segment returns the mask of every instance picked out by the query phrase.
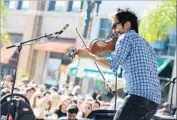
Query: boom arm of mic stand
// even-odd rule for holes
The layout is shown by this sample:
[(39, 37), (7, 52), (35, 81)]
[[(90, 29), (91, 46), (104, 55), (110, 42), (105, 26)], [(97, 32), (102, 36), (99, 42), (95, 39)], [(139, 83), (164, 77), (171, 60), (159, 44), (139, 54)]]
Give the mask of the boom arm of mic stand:
[(39, 37), (29, 40), (17, 43), (7, 47), (7, 49), (14, 47), (22, 46), (23, 44), (35, 41), (42, 38), (54, 35), (56, 33), (46, 34), (45, 32), (45, 35)]

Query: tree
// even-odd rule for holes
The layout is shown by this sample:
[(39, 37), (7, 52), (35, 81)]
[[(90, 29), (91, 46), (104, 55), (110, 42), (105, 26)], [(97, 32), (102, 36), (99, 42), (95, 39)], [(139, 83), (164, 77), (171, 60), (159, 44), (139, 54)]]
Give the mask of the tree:
[(167, 38), (168, 36), (168, 30), (170, 29), (174, 29), (176, 26), (176, 1), (164, 1), (160, 3), (157, 6), (149, 12), (147, 16), (146, 16), (140, 21), (140, 25), (139, 29), (140, 33), (143, 37), (144, 38), (151, 43), (155, 42), (157, 40), (163, 40)]
[(4, 24), (8, 15), (8, 14), (5, 4), (4, 0), (1, 0), (0, 3), (0, 14), (1, 12), (0, 17), (1, 17), (0, 24), (1, 28), (0, 41), (3, 45), (6, 45), (10, 43), (10, 39), (9, 36), (6, 31), (3, 27)]

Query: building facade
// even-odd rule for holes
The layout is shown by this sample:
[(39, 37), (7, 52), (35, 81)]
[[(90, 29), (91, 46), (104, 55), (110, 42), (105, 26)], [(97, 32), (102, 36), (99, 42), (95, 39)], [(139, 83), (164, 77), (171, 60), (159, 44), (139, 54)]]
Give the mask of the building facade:
[[(5, 2), (8, 9), (8, 13), (9, 13), (8, 17), (7, 22), (4, 27), (9, 34), (12, 42), (12, 44), (23, 41), (29, 40), (37, 37), (56, 32), (60, 31), (66, 24), (70, 24), (69, 25), (68, 29), (58, 36), (52, 36), (45, 38), (40, 39), (36, 42), (30, 43), (30, 45), (24, 45), (21, 52), (18, 67), (17, 80), (20, 80), (23, 75), (26, 74), (30, 77), (28, 78), (32, 80), (39, 84), (41, 83), (55, 85), (55, 87), (58, 83), (60, 78), (64, 79), (66, 78), (61, 76), (66, 73), (67, 65), (72, 61), (70, 57), (65, 56), (69, 49), (71, 49), (75, 47), (78, 36), (75, 30), (76, 27), (83, 34), (84, 22), (84, 9), (85, 3), (82, 1), (43, 1), (45, 0), (28, 1), (24, 0), (20, 1), (6, 0)], [(3, 62), (1, 59), (1, 63), (5, 65), (2, 66), (1, 77), (8, 73), (12, 71), (9, 71), (8, 62), (10, 61)], [(13, 55), (14, 48), (11, 53)], [(6, 55), (2, 57), (7, 57)], [(10, 50), (3, 50), (6, 51)]]
[[(14, 43), (27, 40), (35, 38), (42, 35), (58, 31), (67, 23), (71, 26), (62, 34), (55, 39), (54, 40), (54, 36), (46, 38), (40, 39), (39, 42), (32, 45), (25, 45), (21, 53), (18, 68), (18, 74), (17, 79), (20, 79), (21, 75), (25, 73), (29, 74), (30, 78), (37, 83), (42, 83), (55, 85), (59, 82), (59, 78), (66, 79), (66, 77), (62, 77), (66, 72), (67, 66), (72, 60), (66, 56), (67, 51), (75, 46), (79, 46), (81, 41), (76, 33), (75, 28), (78, 28), (82, 34), (85, 32), (84, 30), (86, 18), (87, 6), (87, 2), (82, 1), (59, 1), (49, 0), (23, 1), (5, 0), (7, 5), (9, 14), (5, 28), (8, 32), (10, 36), (13, 44)], [(107, 18), (111, 13), (116, 11), (117, 7), (124, 7), (127, 3), (123, 1), (102, 1), (101, 6), (100, 4), (99, 14), (95, 14), (97, 9), (88, 11), (88, 12), (92, 12), (89, 17), (91, 22), (88, 23), (88, 31), (87, 39), (92, 40), (98, 38), (106, 38), (108, 35), (111, 28), (111, 23)], [(159, 74), (161, 78), (163, 85), (176, 76), (176, 58), (175, 54), (176, 48), (176, 33), (173, 29), (173, 31), (169, 32), (170, 38), (166, 41), (158, 42), (153, 45), (159, 58), (159, 59), (170, 59), (170, 62), (163, 68)], [(132, 2), (129, 7), (140, 13), (137, 15), (141, 17), (143, 10), (148, 9), (147, 5), (149, 1), (141, 1), (141, 6), (137, 6), (137, 2), (133, 1)], [(9, 71), (13, 72), (12, 68), (7, 70), (7, 61), (6, 61), (3, 68), (1, 72), (1, 76), (5, 75)], [(165, 93), (170, 95), (170, 87), (165, 89)], [(173, 101), (177, 101), (175, 96)], [(166, 71), (172, 71), (168, 73)], [(176, 96), (176, 92), (173, 93)], [(162, 60), (162, 64), (164, 61)]]

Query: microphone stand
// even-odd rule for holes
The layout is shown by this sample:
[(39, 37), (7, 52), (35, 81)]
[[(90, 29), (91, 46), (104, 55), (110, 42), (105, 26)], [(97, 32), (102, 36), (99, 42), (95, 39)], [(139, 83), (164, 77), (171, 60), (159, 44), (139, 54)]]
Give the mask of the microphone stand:
[(39, 37), (29, 40), (17, 43), (10, 46), (6, 47), (6, 49), (11, 49), (9, 48), (17, 47), (17, 50), (18, 54), (16, 60), (17, 58), (17, 63), (16, 67), (14, 71), (14, 74), (12, 86), (10, 98), (10, 101), (8, 105), (8, 109), (7, 120), (9, 120), (9, 113), (11, 108), (12, 100), (14, 89), (16, 78), (17, 73), (17, 69), (19, 62), (19, 57), (24, 43), (25, 44), (31, 42), (37, 41), (37, 40), (42, 38), (47, 37), (54, 35), (58, 35), (57, 34), (59, 35), (59, 33), (57, 32), (49, 34), (44, 33), (46, 34), (44, 35)]
[(118, 75), (117, 77), (117, 72), (116, 70), (116, 75), (115, 76), (116, 78), (115, 85), (116, 83), (115, 88), (115, 101), (114, 110), (116, 110), (117, 102), (117, 97), (118, 93), (117, 88), (117, 81), (118, 83), (117, 79)]
[(169, 83), (165, 84), (165, 86), (170, 85), (168, 84), (172, 83), (172, 88), (171, 97), (170, 106), (170, 110), (172, 110), (172, 106), (173, 96), (174, 86), (176, 82), (177, 77), (173, 78), (173, 80), (168, 82)]

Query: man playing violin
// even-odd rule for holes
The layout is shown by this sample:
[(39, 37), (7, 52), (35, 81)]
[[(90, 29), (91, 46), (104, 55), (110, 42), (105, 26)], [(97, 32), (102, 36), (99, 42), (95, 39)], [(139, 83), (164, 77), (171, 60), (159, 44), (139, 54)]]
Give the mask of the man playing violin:
[(115, 50), (111, 54), (111, 58), (109, 59), (97, 56), (91, 53), (88, 48), (82, 49), (78, 49), (77, 52), (78, 56), (82, 58), (89, 58), (93, 60), (97, 63), (101, 65), (106, 67), (110, 67), (115, 73), (120, 65), (123, 70), (123, 77), (125, 80), (125, 89), (126, 97), (124, 98), (124, 102), (121, 107), (116, 113), (113, 120), (150, 120), (157, 110), (158, 106), (161, 102), (161, 89), (157, 71), (157, 62), (154, 50), (153, 49), (150, 44), (145, 41), (138, 33), (138, 19), (136, 15), (128, 9), (124, 10), (119, 9), (115, 15), (114, 22), (116, 25), (116, 31), (121, 34), (118, 39), (115, 45)]

